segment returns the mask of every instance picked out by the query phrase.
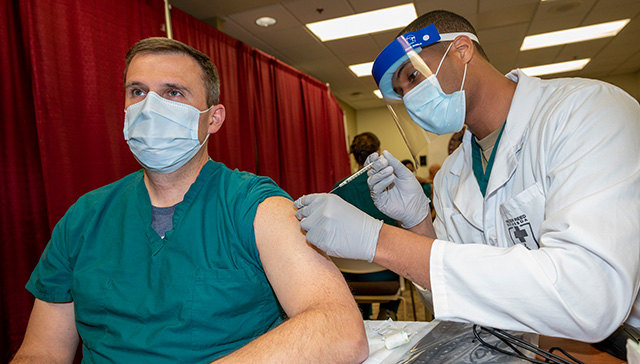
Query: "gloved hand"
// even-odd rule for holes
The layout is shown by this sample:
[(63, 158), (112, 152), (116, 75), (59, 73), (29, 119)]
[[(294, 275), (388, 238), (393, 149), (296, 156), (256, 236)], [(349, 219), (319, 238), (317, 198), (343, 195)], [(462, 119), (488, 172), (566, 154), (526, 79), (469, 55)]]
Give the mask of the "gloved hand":
[(372, 154), (365, 160), (365, 165), (371, 162), (375, 162), (369, 171), (367, 180), (372, 198), (376, 207), (386, 215), (401, 222), (404, 228), (410, 228), (416, 226), (426, 218), (429, 212), (430, 199), (426, 196), (422, 187), (410, 170), (388, 152), (384, 150), (383, 157), (379, 157), (377, 153)]
[(383, 222), (368, 215), (336, 195), (330, 194), (313, 194), (303, 196), (294, 202), (294, 207), (298, 210), (294, 213), (300, 221), (301, 228), (307, 232), (307, 240), (331, 256), (351, 259), (364, 260), (371, 262), (374, 258), (380, 230)]

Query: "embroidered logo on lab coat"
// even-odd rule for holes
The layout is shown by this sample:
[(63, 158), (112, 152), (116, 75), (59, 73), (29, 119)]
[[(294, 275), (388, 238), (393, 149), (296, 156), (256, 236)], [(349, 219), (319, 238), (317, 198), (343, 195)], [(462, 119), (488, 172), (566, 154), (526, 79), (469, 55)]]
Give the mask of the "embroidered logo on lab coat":
[(538, 242), (535, 236), (530, 222), (526, 215), (523, 214), (516, 217), (504, 220), (508, 230), (509, 236), (513, 244), (522, 244), (530, 250), (539, 248)]

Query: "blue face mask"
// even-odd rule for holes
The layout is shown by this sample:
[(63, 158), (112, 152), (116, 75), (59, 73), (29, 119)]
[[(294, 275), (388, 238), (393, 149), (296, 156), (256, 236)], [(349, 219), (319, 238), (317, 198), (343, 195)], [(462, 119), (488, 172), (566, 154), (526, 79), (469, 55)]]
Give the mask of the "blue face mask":
[(158, 173), (172, 173), (187, 163), (200, 149), (205, 143), (209, 135), (201, 144), (198, 137), (199, 119), (201, 113), (208, 112), (211, 108), (201, 112), (193, 106), (165, 99), (154, 92), (149, 92), (144, 100), (130, 106), (125, 110), (124, 137), (138, 162), (147, 170)]
[(435, 74), (431, 75), (405, 94), (402, 100), (411, 119), (425, 130), (440, 135), (461, 131), (464, 124), (465, 116), (465, 94), (462, 89), (466, 75), (467, 66), (466, 63), (462, 82), (461, 89), (451, 94), (445, 94), (442, 89), (436, 77), (442, 63), (453, 43), (451, 43), (441, 61)]

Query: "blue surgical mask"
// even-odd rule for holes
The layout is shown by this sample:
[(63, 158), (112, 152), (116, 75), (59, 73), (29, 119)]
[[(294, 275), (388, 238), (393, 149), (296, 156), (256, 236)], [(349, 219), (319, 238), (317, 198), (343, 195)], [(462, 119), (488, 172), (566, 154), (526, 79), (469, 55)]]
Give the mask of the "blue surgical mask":
[(198, 137), (199, 120), (200, 114), (208, 111), (212, 108), (202, 111), (190, 105), (165, 99), (154, 92), (149, 92), (144, 100), (130, 106), (125, 110), (124, 137), (138, 162), (147, 170), (158, 173), (172, 173), (187, 163), (200, 149), (205, 143), (209, 135), (201, 144)]
[(441, 135), (460, 131), (464, 125), (465, 115), (465, 94), (463, 90), (464, 83), (467, 67), (466, 63), (462, 82), (461, 89), (451, 94), (445, 94), (442, 89), (436, 76), (442, 63), (453, 43), (451, 43), (444, 55), (435, 73), (424, 80), (404, 95), (403, 100), (408, 113), (412, 120), (424, 129), (435, 134)]

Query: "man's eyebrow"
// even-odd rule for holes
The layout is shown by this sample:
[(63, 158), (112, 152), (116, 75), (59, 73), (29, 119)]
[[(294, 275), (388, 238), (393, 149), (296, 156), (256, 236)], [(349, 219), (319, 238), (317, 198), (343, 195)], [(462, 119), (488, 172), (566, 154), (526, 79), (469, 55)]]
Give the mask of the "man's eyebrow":
[(125, 88), (133, 87), (138, 86), (144, 86), (144, 84), (140, 82), (136, 81), (131, 81), (133, 82), (128, 82), (125, 84)]
[(408, 60), (404, 62), (398, 67), (398, 68), (394, 74), (394, 77), (397, 81), (400, 77), (400, 73), (401, 74), (403, 69), (408, 65), (409, 61)]

